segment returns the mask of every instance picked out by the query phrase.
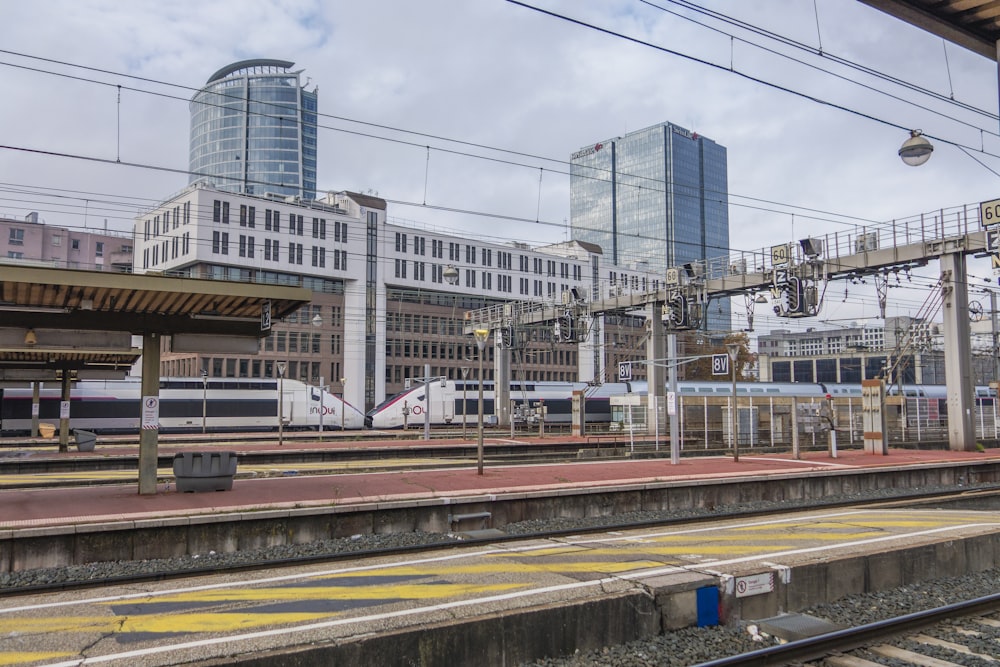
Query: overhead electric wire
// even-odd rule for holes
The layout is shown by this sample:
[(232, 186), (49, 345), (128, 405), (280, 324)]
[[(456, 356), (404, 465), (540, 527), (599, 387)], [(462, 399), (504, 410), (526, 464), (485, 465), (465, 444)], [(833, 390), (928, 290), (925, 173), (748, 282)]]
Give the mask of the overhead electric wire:
[[(570, 16), (532, 5), (521, 0), (505, 0), (509, 3), (613, 37), (640, 45), (736, 76), (766, 87), (783, 92), (893, 128), (909, 132), (912, 128), (827, 100), (795, 90), (791, 88), (688, 54), (579, 19)], [(982, 149), (977, 149), (943, 137), (924, 132), (923, 136), (945, 144), (966, 148), (993, 157), (1000, 158), (1000, 155), (989, 153)], [(977, 129), (984, 131), (982, 127)]]
[[(777, 33), (696, 4), (687, 0), (665, 0), (671, 3), (755, 34), (847, 67), (868, 75), (974, 113), (981, 115), (994, 122), (1000, 120), (1000, 115), (944, 95), (897, 77), (820, 49), (815, 49), (809, 45)], [(817, 69), (836, 77), (856, 83), (881, 94), (888, 94), (837, 74), (779, 52), (772, 50), (695, 20), (681, 13), (671, 11), (649, 0), (637, 0), (641, 3), (677, 17), (730, 37), (806, 66)], [(909, 103), (909, 101), (895, 96), (889, 97)]]

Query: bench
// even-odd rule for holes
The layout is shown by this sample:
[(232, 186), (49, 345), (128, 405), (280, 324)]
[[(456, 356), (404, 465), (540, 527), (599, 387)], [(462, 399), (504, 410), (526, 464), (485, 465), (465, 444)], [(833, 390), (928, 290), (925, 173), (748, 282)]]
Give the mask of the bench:
[(237, 452), (223, 451), (221, 452), (180, 452), (174, 455), (173, 470), (178, 492), (228, 491), (232, 489), (233, 480), (237, 469)]

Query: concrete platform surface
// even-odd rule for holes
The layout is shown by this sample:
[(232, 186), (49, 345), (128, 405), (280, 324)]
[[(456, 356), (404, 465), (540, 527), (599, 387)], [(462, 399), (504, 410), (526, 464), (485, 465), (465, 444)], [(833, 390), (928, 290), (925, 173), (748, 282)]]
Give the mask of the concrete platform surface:
[[(683, 456), (676, 466), (668, 458), (621, 461), (607, 461), (520, 466), (486, 466), (483, 476), (478, 475), (474, 459), (464, 468), (322, 475), (304, 475), (256, 479), (237, 479), (231, 491), (208, 493), (178, 493), (172, 479), (164, 478), (154, 495), (139, 495), (136, 484), (7, 490), (0, 491), (0, 529), (66, 525), (250, 510), (354, 505), (358, 504), (566, 489), (577, 489), (675, 481), (679, 482), (712, 479), (789, 474), (803, 475), (839, 469), (960, 464), (1000, 461), (1000, 448), (980, 452), (892, 449), (887, 456), (871, 455), (859, 450), (841, 450), (836, 459), (823, 452), (805, 453), (799, 461), (788, 455), (743, 453), (737, 463), (730, 457)], [(264, 444), (240, 445), (228, 443), (226, 448), (240, 451), (251, 448), (258, 452)], [(391, 446), (387, 443), (367, 442), (353, 446)], [(287, 444), (284, 449), (304, 447), (303, 443)], [(79, 453), (66, 453), (59, 456), (87, 456)]]

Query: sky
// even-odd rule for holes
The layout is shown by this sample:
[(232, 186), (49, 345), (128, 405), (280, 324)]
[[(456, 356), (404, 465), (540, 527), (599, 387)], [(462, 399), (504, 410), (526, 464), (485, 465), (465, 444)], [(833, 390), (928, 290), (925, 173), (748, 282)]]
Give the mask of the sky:
[[(96, 0), (0, 1), (0, 78), (6, 102), (0, 106), (0, 214), (19, 217), (36, 210), (48, 224), (130, 231), (134, 215), (187, 186), (189, 98), (215, 70), (249, 57), (292, 60), (320, 93), (318, 190), (370, 192), (389, 200), (389, 217), (399, 222), (502, 241), (560, 242), (569, 234), (569, 155), (582, 147), (669, 120), (727, 147), (732, 249), (752, 251), (811, 235), (838, 232), (1000, 197), (1000, 150), (996, 64), (853, 0), (699, 0), (698, 6), (806, 46), (799, 50), (667, 0), (524, 0), (563, 19), (507, 0), (178, 0), (171, 2)], [(930, 162), (917, 168), (904, 165), (896, 154), (909, 129), (922, 129), (936, 147)], [(826, 309), (830, 321), (874, 316), (871, 299)], [(841, 58), (913, 85), (909, 89), (840, 65)], [(889, 315), (916, 309), (920, 296), (897, 297)], [(990, 270), (976, 265), (969, 272), (989, 277)]]

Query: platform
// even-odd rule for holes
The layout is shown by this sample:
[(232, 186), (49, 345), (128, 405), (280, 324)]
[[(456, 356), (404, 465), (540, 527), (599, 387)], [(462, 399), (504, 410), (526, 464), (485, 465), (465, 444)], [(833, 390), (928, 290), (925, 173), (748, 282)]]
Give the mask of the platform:
[[(742, 453), (737, 463), (731, 457), (682, 456), (678, 464), (671, 464), (669, 458), (510, 466), (486, 466), (482, 477), (477, 474), (475, 460), (469, 460), (469, 467), (328, 475), (299, 475), (257, 479), (237, 479), (231, 491), (215, 493), (178, 493), (172, 479), (165, 477), (154, 495), (139, 495), (135, 484), (8, 490), (0, 490), (0, 529), (87, 524), (233, 512), (335, 506), (342, 512), (346, 506), (425, 501), (457, 497), (560, 491), (670, 483), (703, 484), (707, 481), (741, 477), (799, 476), (832, 471), (958, 465), (995, 462), (1000, 466), (1000, 447), (979, 452), (956, 452), (944, 450), (891, 449), (887, 456), (871, 455), (856, 449), (840, 451), (836, 459), (823, 452), (804, 453), (798, 461), (790, 455)], [(395, 441), (342, 442), (330, 443), (288, 443), (283, 450), (319, 447), (397, 447), (403, 452), (408, 444)], [(277, 450), (276, 443), (242, 444), (227, 442), (217, 444), (231, 451), (254, 451)], [(130, 456), (128, 447), (117, 447), (105, 456)], [(58, 456), (83, 458), (89, 454), (72, 452)], [(172, 455), (175, 448), (161, 447), (161, 454)]]

